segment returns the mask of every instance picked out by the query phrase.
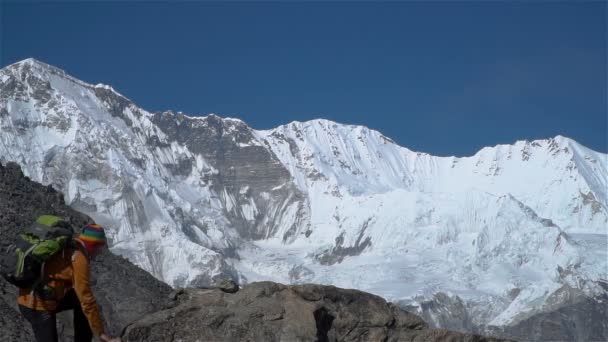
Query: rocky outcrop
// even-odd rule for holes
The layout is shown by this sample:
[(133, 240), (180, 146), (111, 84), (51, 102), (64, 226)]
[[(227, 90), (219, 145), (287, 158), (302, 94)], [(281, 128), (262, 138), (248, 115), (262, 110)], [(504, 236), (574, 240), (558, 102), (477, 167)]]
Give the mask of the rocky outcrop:
[(125, 341), (281, 341), (496, 341), (491, 338), (427, 328), (427, 324), (419, 317), (403, 310), (377, 296), (356, 290), (350, 290), (312, 284), (288, 286), (270, 282), (251, 283), (233, 295), (217, 289), (192, 289), (176, 291), (171, 297), (175, 302), (173, 307), (147, 316), (129, 326), (122, 337)]
[(555, 307), (522, 319), (516, 323), (505, 327), (489, 327), (484, 331), (489, 334), (507, 337), (518, 340), (535, 341), (608, 341), (608, 294), (605, 293), (592, 298), (579, 290), (565, 286), (557, 291), (553, 296), (565, 297), (565, 300), (553, 299), (558, 303)]
[(33, 341), (33, 336), (30, 330), (24, 327), (28, 324), (17, 311), (6, 302), (5, 303), (4, 298), (7, 294), (4, 281), (0, 281), (0, 292), (3, 298), (0, 301), (0, 332), (2, 335), (2, 340), (9, 342), (24, 342)]
[[(109, 332), (118, 335), (127, 324), (145, 315), (162, 309), (167, 303), (158, 300), (158, 298), (166, 298), (172, 289), (123, 258), (106, 251), (98, 256), (93, 263), (92, 277), (93, 289), (103, 314)], [(64, 204), (63, 195), (52, 188), (31, 181), (23, 175), (18, 165), (9, 163), (6, 167), (0, 165), (0, 238), (0, 253), (6, 253), (8, 246), (23, 227), (29, 225), (41, 214), (53, 214), (66, 218), (76, 227), (81, 227), (92, 220)], [(22, 342), (33, 340), (28, 323), (23, 321), (16, 307), (16, 288), (6, 282), (0, 276), (0, 333), (2, 342), (18, 341)], [(65, 341), (70, 341), (71, 331), (69, 319), (60, 319), (59, 326)]]

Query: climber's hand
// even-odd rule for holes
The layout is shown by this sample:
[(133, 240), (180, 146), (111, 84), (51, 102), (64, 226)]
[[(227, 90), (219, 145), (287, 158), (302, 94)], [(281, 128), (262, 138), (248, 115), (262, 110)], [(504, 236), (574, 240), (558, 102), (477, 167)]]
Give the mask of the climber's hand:
[(121, 342), (121, 339), (119, 338), (115, 338), (109, 337), (109, 336), (105, 334), (101, 334), (100, 336), (100, 340), (103, 342)]

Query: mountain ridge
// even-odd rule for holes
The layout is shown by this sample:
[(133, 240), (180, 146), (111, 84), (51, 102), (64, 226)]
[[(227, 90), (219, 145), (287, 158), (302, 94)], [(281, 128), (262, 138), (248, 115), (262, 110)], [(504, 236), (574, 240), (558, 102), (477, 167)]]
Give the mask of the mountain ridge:
[[(70, 75), (62, 69), (46, 63), (33, 57), (32, 57), (7, 65), (2, 68), (21, 67), (25, 65), (36, 66), (57, 72), (70, 79), (76, 82), (89, 87), (106, 89), (111, 91), (117, 95), (133, 103), (133, 101), (118, 91), (110, 85), (100, 83), (94, 84), (85, 82)], [(462, 156), (458, 157), (453, 155), (447, 156), (436, 156), (440, 158), (469, 158), (475, 156), (485, 149), (494, 149), (500, 147), (512, 146), (521, 143), (551, 143), (552, 140), (569, 143), (574, 143), (595, 153), (601, 153), (601, 152), (588, 148), (574, 139), (560, 134), (553, 137), (533, 139), (527, 139), (515, 140), (512, 144), (504, 143), (483, 147), (472, 155)], [(322, 122), (328, 124), (337, 124), (348, 127), (360, 127), (382, 134), (379, 130), (369, 128), (363, 125), (355, 124), (344, 124), (331, 120), (320, 117), (304, 121), (295, 120), (269, 129), (254, 129), (258, 131), (268, 131), (296, 124), (304, 124), (318, 122)], [(155, 112), (168, 112), (177, 115), (182, 115), (191, 119), (205, 119), (209, 116), (220, 118), (224, 120), (244, 121), (238, 118), (224, 117), (217, 113), (212, 113), (197, 115), (191, 115), (187, 114), (182, 111), (165, 110)], [(385, 137), (397, 145), (416, 153), (432, 155), (422, 151), (414, 151), (404, 146), (395, 143), (393, 139)]]

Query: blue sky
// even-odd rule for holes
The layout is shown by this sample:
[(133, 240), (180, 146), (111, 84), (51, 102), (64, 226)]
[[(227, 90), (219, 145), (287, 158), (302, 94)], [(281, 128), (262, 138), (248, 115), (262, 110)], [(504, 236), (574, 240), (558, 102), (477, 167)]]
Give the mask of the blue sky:
[(107, 83), (149, 111), (173, 109), (197, 116), (209, 113), (241, 118), (254, 128), (265, 129), (296, 120), (324, 118), (344, 123), (364, 125), (376, 129), (408, 148), (437, 155), (472, 156), (479, 148), (524, 139), (548, 138), (560, 134), (572, 138), (595, 150), (607, 152), (607, 6), (605, 2), (566, 3), (486, 2), (318, 3), (290, 2), (239, 3), (81, 2), (43, 3), (1, 2), (1, 67), (32, 56), (90, 83)]

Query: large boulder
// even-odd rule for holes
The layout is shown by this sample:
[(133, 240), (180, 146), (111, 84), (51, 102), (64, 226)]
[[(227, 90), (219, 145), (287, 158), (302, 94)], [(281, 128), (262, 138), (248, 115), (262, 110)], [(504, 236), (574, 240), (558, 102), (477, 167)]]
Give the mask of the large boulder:
[(427, 325), (420, 317), (402, 310), (378, 296), (359, 291), (312, 284), (287, 286), (271, 282), (259, 282), (250, 284), (233, 294), (217, 289), (186, 289), (174, 293), (171, 297), (175, 302), (172, 307), (147, 316), (127, 327), (122, 341), (179, 341), (183, 342), (208, 341), (394, 341), (494, 341), (494, 339), (436, 329), (428, 329)]

